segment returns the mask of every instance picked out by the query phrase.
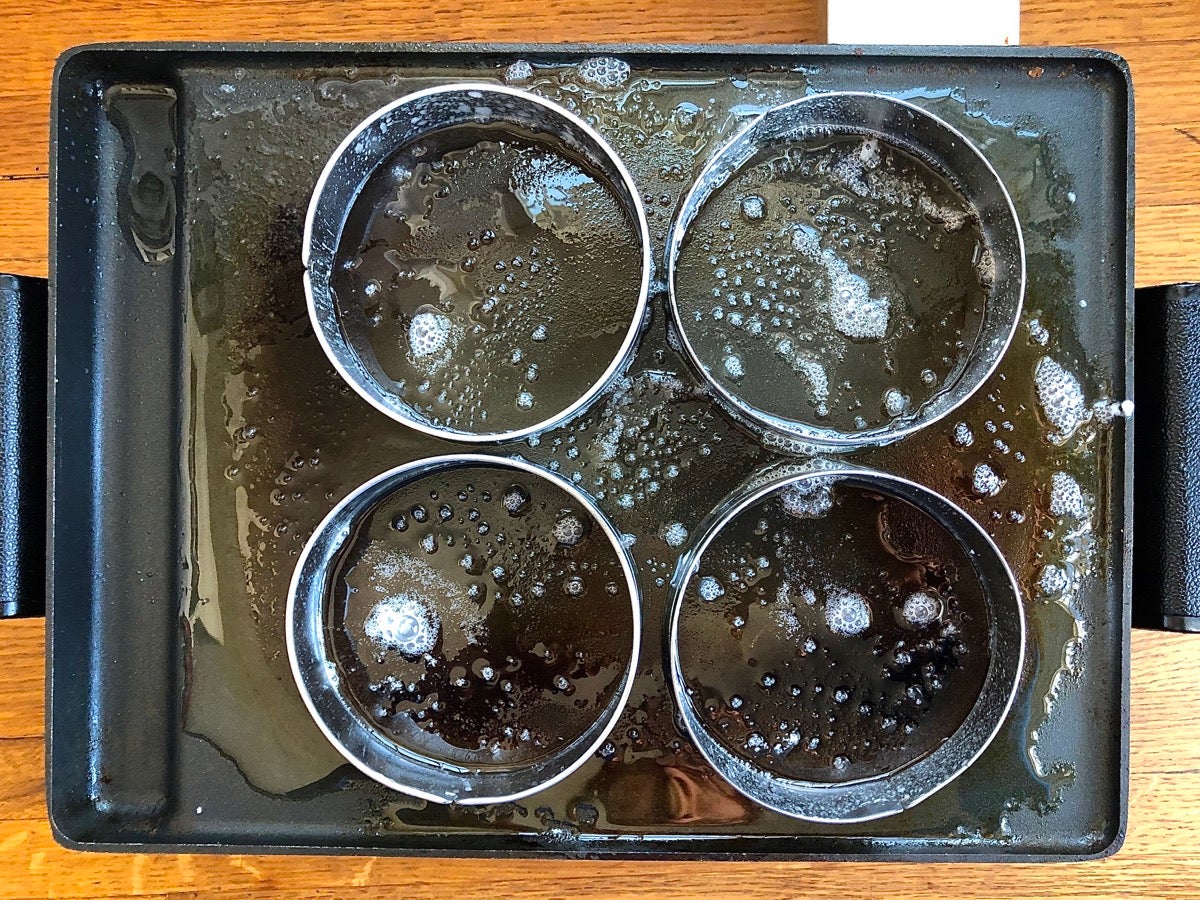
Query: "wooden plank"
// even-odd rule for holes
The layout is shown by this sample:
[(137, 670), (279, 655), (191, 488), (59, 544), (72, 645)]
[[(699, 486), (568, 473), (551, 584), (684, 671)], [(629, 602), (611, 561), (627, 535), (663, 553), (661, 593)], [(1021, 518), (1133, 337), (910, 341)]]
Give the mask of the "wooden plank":
[(45, 779), (41, 776), (44, 769), (44, 739), (40, 735), (33, 737), (0, 739), (0, 821), (34, 819), (46, 818)]
[(1200, 34), (1200, 4), (1188, 2), (1168, 3), (1137, 0), (1113, 0), (1109, 2), (1085, 5), (1075, 0), (1027, 0), (1022, 5), (1021, 34), (1022, 44), (1062, 44), (1103, 46), (1118, 43), (1149, 43)]
[(1194, 203), (1139, 207), (1136, 229), (1136, 282), (1141, 285), (1200, 280), (1200, 206)]
[(1200, 122), (1200, 95), (1194, 88), (1195, 78), (1200, 72), (1200, 61), (1195, 54), (1193, 40), (1179, 39), (1151, 43), (1117, 42), (1106, 44), (1104, 48), (1122, 55), (1130, 65), (1134, 85), (1135, 111), (1138, 125), (1178, 125), (1189, 128)]
[(43, 715), (45, 674), (44, 619), (27, 619), (0, 622), (0, 745), (6, 739), (41, 738), (44, 732)]
[(48, 247), (48, 200), (49, 184), (47, 176), (34, 179), (14, 180), (0, 180), (0, 271), (11, 271), (20, 274), (45, 275), (47, 270), (46, 260)]
[(1136, 160), (1137, 164), (1136, 189), (1139, 208), (1167, 205), (1186, 205), (1200, 200), (1200, 122), (1148, 124), (1138, 126)]
[(47, 80), (44, 91), (29, 87), (19, 92), (0, 93), (0, 119), (5, 125), (0, 134), (0, 180), (27, 178), (33, 176), (44, 176), (48, 173), (49, 153), (48, 147), (50, 106)]
[(421, 3), (361, 0), (349, 11), (318, 0), (226, 0), (206, 5), (203, 17), (188, 5), (162, 0), (87, 4), (73, 0), (40, 3), (11, 3), (4, 16), (9, 27), (22, 33), (22, 42), (14, 42), (2, 65), (5, 71), (21, 73), (46, 72), (46, 63), (72, 44), (126, 40), (180, 40), (254, 41), (263, 40), (409, 41), (481, 40), (523, 42), (680, 42), (775, 43), (816, 42), (824, 39), (823, 4), (817, 0), (782, 0), (778, 3), (735, 6), (708, 4), (701, 8), (687, 0), (658, 0), (654, 3), (622, 2), (583, 3), (572, 0), (493, 0), (487, 3), (453, 0), (439, 4), (435, 13)]
[(1184, 672), (1196, 671), (1195, 657), (1199, 649), (1195, 636), (1141, 631), (1134, 631), (1132, 644), (1131, 665), (1131, 767), (1137, 773), (1170, 775), (1188, 773), (1200, 776), (1200, 744), (1194, 727), (1172, 727), (1169, 723), (1183, 721), (1184, 710), (1200, 709), (1200, 684), (1179, 676)]

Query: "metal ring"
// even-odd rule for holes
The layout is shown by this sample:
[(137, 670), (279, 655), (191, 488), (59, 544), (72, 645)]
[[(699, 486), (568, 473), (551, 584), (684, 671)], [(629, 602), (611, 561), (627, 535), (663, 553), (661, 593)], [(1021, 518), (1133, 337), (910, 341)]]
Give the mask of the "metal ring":
[[(849, 464), (818, 460), (803, 464), (785, 464), (769, 468), (735, 491), (697, 528), (697, 536), (679, 560), (672, 579), (672, 599), (668, 614), (668, 660), (670, 685), (685, 728), (702, 755), (736, 790), (761, 805), (791, 817), (826, 823), (861, 822), (899, 813), (935, 793), (966, 770), (987, 748), (1009, 713), (1022, 673), (1025, 643), (1025, 624), (1020, 592), (1010, 567), (990, 537), (967, 513), (943, 496), (905, 478)], [(712, 540), (739, 514), (768, 495), (804, 480), (831, 478), (907, 501), (943, 525), (963, 548), (983, 587), (990, 615), (989, 663), (980, 693), (963, 722), (942, 744), (926, 755), (876, 778), (844, 782), (813, 782), (773, 774), (730, 751), (710, 732), (687, 694), (680, 654), (680, 620), (687, 588)]]
[[(308, 209), (303, 236), (304, 283), (310, 319), (321, 346), (341, 377), (368, 403), (391, 418), (425, 434), (468, 443), (512, 441), (560, 425), (585, 409), (625, 368), (634, 355), (640, 334), (645, 324), (651, 268), (651, 242), (644, 208), (635, 183), (623, 162), (595, 129), (566, 109), (533, 93), (493, 84), (460, 83), (434, 87), (409, 94), (378, 110), (351, 131), (331, 156), (316, 183)], [(341, 323), (331, 285), (338, 245), (351, 207), (369, 177), (397, 151), (428, 134), (460, 124), (492, 125), (508, 124), (528, 134), (549, 134), (598, 170), (625, 209), (637, 233), (641, 249), (641, 271), (637, 298), (620, 349), (599, 377), (581, 389), (575, 401), (542, 420), (525, 427), (499, 432), (470, 431), (435, 425), (394, 392), (352, 346)]]
[[(634, 563), (617, 530), (591, 499), (566, 479), (522, 460), (479, 454), (456, 454), (416, 460), (382, 473), (352, 491), (322, 521), (300, 555), (290, 586), (286, 616), (286, 641), (292, 673), (308, 711), (329, 741), (351, 764), (376, 781), (406, 794), (438, 803), (483, 804), (517, 800), (558, 782), (582, 765), (606, 741), (632, 689), (641, 644), (641, 603)], [(425, 757), (390, 740), (339, 689), (335, 663), (326, 648), (326, 600), (329, 577), (339, 555), (363, 515), (394, 490), (425, 475), (444, 469), (482, 467), (510, 470), (538, 478), (565, 492), (586, 511), (611, 545), (622, 570), (631, 605), (630, 657), (620, 686), (586, 731), (567, 745), (530, 764), (506, 769), (480, 769)]]
[[(766, 111), (729, 140), (705, 166), (682, 203), (667, 239), (667, 279), (671, 317), (686, 355), (720, 404), (733, 416), (781, 450), (800, 453), (840, 452), (891, 443), (950, 414), (973, 394), (993, 373), (1005, 352), (1019, 323), (1025, 284), (1025, 251), (1020, 225), (1008, 191), (987, 159), (963, 134), (938, 117), (910, 103), (881, 95), (858, 92), (831, 92), (789, 102)], [(766, 145), (788, 143), (837, 134), (872, 135), (927, 162), (957, 187), (976, 212), (996, 266), (975, 344), (952, 382), (911, 413), (900, 416), (885, 425), (853, 432), (842, 432), (760, 410), (718, 380), (692, 344), (680, 307), (676, 279), (679, 255), (688, 229), (708, 199)]]

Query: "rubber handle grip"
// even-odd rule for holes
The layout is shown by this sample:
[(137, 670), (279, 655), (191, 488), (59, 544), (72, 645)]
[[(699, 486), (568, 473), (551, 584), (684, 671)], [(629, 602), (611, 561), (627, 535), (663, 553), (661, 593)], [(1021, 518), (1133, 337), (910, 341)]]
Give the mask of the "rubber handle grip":
[(40, 616), (45, 612), (47, 429), (46, 406), (47, 386), (47, 282), (43, 279), (0, 274), (0, 618)]
[(1136, 291), (1136, 327), (1134, 519), (1133, 612), (1135, 626), (1200, 633), (1200, 284), (1191, 283), (1143, 289)]

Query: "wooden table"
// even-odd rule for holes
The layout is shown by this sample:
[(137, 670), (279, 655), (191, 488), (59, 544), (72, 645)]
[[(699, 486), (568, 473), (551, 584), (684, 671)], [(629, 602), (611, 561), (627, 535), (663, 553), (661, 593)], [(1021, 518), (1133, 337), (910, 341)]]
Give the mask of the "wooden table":
[[(1116, 857), (1090, 864), (997, 867), (974, 865), (631, 863), (287, 857), (99, 855), (68, 852), (55, 845), (47, 826), (43, 774), (43, 622), (0, 622), (0, 897), (111, 897), (214, 894), (276, 898), (365, 894), (612, 897), (659, 891), (677, 896), (704, 894), (761, 896), (891, 894), (957, 897), (1198, 895), (1200, 886), (1200, 637), (1134, 632), (1133, 648), (1131, 784), (1128, 839)], [(8, 34), (0, 60), (0, 270), (44, 275), (47, 267), (48, 123), (50, 80), (55, 58), (73, 44), (120, 40), (432, 40), (700, 42), (818, 42), (824, 37), (821, 2), (786, 0), (744, 5), (696, 0), (492, 0), (488, 3), (361, 0), (353, 3), (301, 0), (215, 0), (202, 4), (176, 0), (49, 0), (4, 0), (0, 23)], [(1135, 76), (1137, 110), (1137, 284), (1144, 285), (1200, 278), (1200, 3), (1190, 0), (1025, 0), (1021, 26), (1025, 44), (1079, 44), (1113, 49), (1128, 58)]]

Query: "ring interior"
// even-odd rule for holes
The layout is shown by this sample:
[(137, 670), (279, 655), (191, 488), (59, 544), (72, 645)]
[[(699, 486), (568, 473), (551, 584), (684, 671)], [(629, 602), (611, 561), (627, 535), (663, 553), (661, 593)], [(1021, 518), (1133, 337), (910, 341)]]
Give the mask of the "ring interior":
[[(843, 450), (889, 443), (946, 415), (972, 395), (992, 373), (1006, 350), (1020, 318), (1025, 278), (1024, 248), (1019, 225), (1008, 192), (986, 159), (967, 139), (938, 118), (911, 105), (876, 94), (832, 93), (798, 100), (769, 110), (720, 150), (701, 175), (678, 214), (668, 241), (669, 289), (674, 320), (690, 359), (727, 407), (743, 423), (798, 443), (798, 451)], [(802, 141), (834, 134), (870, 135), (921, 158), (951, 182), (975, 210), (984, 239), (993, 256), (995, 273), (979, 329), (963, 363), (944, 388), (923, 405), (881, 427), (855, 432), (838, 432), (757, 408), (719, 383), (692, 346), (676, 298), (675, 271), (685, 234), (706, 201), (738, 171), (767, 146)]]
[[(526, 474), (538, 474), (535, 469), (488, 457), (442, 457), (399, 468), (343, 501), (312, 537), (293, 581), (289, 626), (294, 671), (318, 724), (343, 755), (372, 778), (400, 791), (437, 802), (473, 804), (495, 802), (529, 794), (570, 772), (607, 736), (623, 706), (637, 657), (637, 639), (621, 685), (587, 730), (571, 742), (535, 762), (512, 767), (472, 768), (426, 757), (395, 742), (370, 723), (353, 702), (339, 689), (334, 661), (328, 656), (325, 632), (328, 579), (359, 518), (398, 487), (436, 471), (459, 467), (518, 468)], [(585, 501), (584, 508), (612, 542), (614, 531), (594, 506)], [(618, 545), (614, 546), (626, 575), (627, 587), (632, 591), (635, 584), (628, 559)], [(637, 595), (630, 594), (634, 620), (641, 615)]]
[[(317, 187), (310, 213), (306, 248), (306, 281), (314, 320), (327, 350), (343, 374), (364, 397), (397, 420), (452, 437), (502, 440), (550, 427), (575, 410), (559, 410), (542, 421), (518, 431), (479, 435), (436, 424), (388, 387), (389, 381), (372, 354), (361, 355), (349, 338), (331, 283), (342, 233), (352, 207), (369, 177), (403, 148), (435, 132), (467, 124), (510, 131), (532, 141), (551, 139), (580, 157), (601, 177), (619, 200), (645, 249), (644, 216), (629, 178), (600, 140), (546, 101), (520, 91), (491, 89), (483, 85), (438, 89), (403, 98), (380, 111), (360, 125), (329, 163)], [(646, 278), (643, 272), (641, 296), (633, 298), (630, 330), (637, 330), (641, 323)], [(603, 384), (581, 386), (579, 393), (598, 392)], [(629, 357), (634, 349), (631, 343), (621, 354)]]
[[(669, 652), (672, 688), (683, 724), (704, 757), (735, 789), (759, 804), (786, 815), (812, 821), (838, 823), (865, 821), (901, 812), (936, 792), (968, 768), (989, 744), (1006, 717), (1018, 684), (1024, 654), (1024, 624), (1020, 596), (1013, 575), (996, 546), (966, 513), (946, 498), (905, 479), (852, 467), (818, 464), (809, 466), (787, 466), (757, 480), (719, 507), (678, 565), (671, 611)], [(774, 774), (731, 752), (713, 735), (687, 695), (686, 682), (679, 654), (678, 625), (688, 584), (697, 571), (704, 552), (721, 529), (754, 502), (789, 485), (819, 476), (906, 500), (944, 526), (966, 552), (983, 587), (990, 619), (989, 664), (981, 691), (966, 718), (935, 751), (875, 778), (839, 783), (803, 781)]]

